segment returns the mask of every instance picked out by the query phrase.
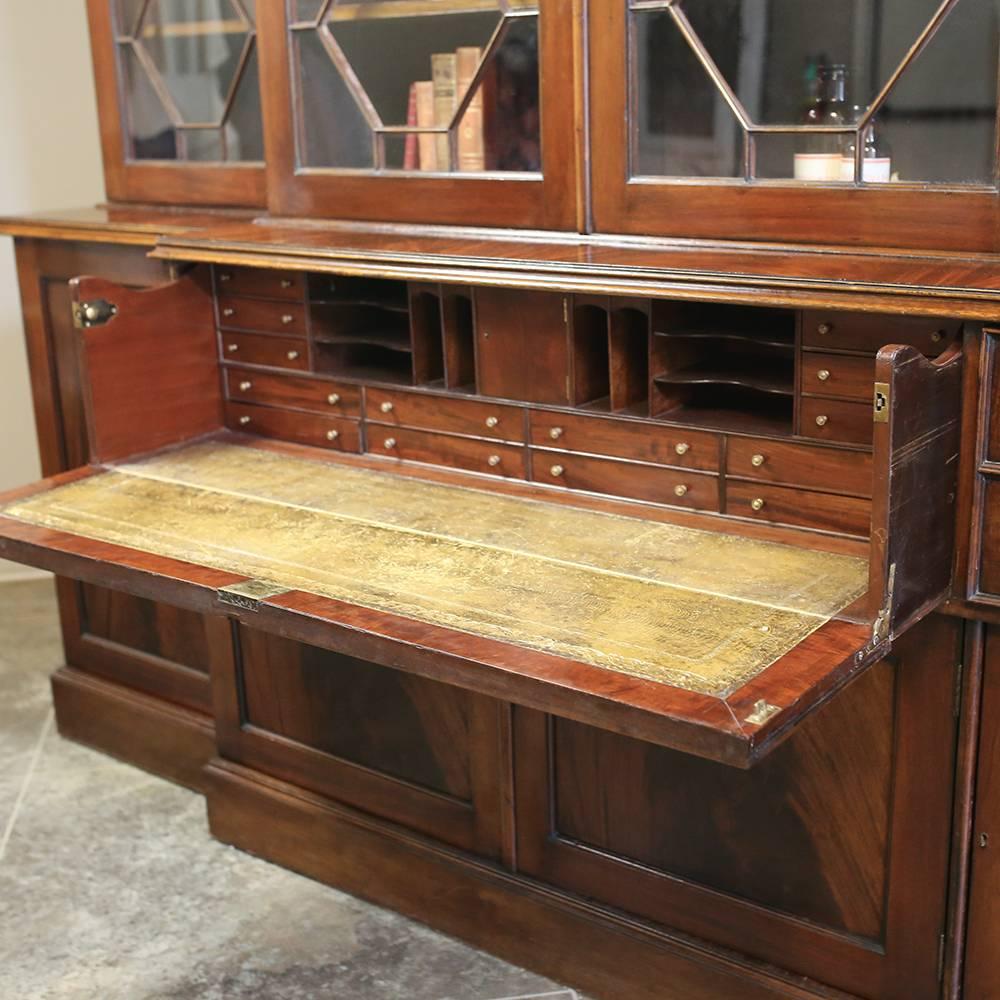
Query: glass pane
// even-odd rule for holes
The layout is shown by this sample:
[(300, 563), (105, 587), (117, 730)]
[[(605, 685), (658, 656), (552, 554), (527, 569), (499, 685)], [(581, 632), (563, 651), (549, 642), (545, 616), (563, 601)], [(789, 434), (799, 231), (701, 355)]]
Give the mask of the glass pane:
[(221, 129), (191, 129), (187, 130), (179, 130), (178, 141), (183, 153), (182, 158), (189, 161), (204, 162), (211, 162), (222, 161), (226, 159), (224, 142)]
[(668, 11), (640, 11), (634, 14), (636, 104), (637, 109), (632, 171), (634, 175), (742, 177), (743, 137), (739, 123), (686, 42)]
[(294, 22), (314, 22), (319, 15), (325, 0), (293, 0), (291, 7), (291, 20)]
[(263, 132), (260, 104), (260, 88), (257, 50), (255, 45), (236, 90), (226, 125), (228, 161), (255, 162), (264, 161)]
[(117, 0), (116, 9), (116, 30), (119, 34), (130, 36), (136, 30), (137, 22), (144, 4), (144, 0)]
[(903, 181), (993, 184), (996, 150), (998, 27), (998, 5), (982, 0), (961, 0), (926, 50), (908, 67), (876, 121), (875, 138), (891, 161), (890, 177)]
[(160, 159), (173, 160), (177, 158), (176, 142), (173, 127), (158, 96), (151, 85), (148, 77), (130, 45), (120, 46), (120, 55), (122, 71), (127, 135), (130, 158), (138, 160)]
[(148, 53), (175, 105), (183, 122), (220, 124), (250, 28), (228, 0), (151, 0), (140, 25), (139, 40)]
[(374, 165), (371, 131), (355, 100), (324, 47), (316, 31), (306, 30), (293, 32), (301, 89), (302, 115), (299, 157), (303, 166), (312, 167), (371, 169)]

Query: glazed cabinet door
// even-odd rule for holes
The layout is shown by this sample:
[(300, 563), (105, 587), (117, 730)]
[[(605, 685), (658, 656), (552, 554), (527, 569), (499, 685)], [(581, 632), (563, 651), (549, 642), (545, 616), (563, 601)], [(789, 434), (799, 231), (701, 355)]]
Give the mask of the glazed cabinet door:
[(578, 86), (574, 57), (582, 25), (575, 0), (458, 0), (369, 2), (365, 0), (275, 0), (259, 7), (266, 124), (271, 144), (268, 157), (269, 207), (274, 214), (408, 222), (569, 229), (577, 225), (575, 120)]
[(563, 719), (519, 709), (515, 713), (515, 764), (519, 870), (644, 919), (856, 995), (881, 1000), (932, 1000), (940, 995), (940, 945), (945, 929), (954, 732), (954, 691), (962, 628), (955, 620), (933, 616), (900, 641), (892, 661), (883, 661), (821, 710), (759, 766), (745, 773)]
[(899, 0), (842, 6), (815, 0), (779, 5), (753, 0), (596, 0), (589, 7), (591, 153), (595, 227), (600, 231), (694, 237), (979, 250), (997, 250), (997, 21), (991, 0), (946, 2)]
[(255, 1), (241, 0), (87, 0), (107, 191), (110, 200), (154, 203), (262, 206), (266, 198)]

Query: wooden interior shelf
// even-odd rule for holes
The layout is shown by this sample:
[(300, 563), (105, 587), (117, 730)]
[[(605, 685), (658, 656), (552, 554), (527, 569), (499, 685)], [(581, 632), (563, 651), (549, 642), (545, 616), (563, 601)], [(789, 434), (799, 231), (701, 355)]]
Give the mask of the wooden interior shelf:
[(702, 385), (735, 386), (759, 392), (778, 395), (790, 396), (794, 395), (794, 384), (793, 373), (790, 367), (785, 372), (770, 370), (768, 366), (762, 365), (755, 362), (749, 362), (741, 366), (728, 368), (714, 367), (710, 362), (675, 371), (654, 376), (654, 382), (667, 385)]

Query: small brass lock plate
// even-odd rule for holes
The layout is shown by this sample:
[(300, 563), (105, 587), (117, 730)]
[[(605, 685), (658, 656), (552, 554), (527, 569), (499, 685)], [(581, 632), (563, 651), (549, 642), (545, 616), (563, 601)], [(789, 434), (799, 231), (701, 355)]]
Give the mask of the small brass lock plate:
[(87, 329), (105, 324), (117, 314), (117, 306), (103, 299), (99, 299), (86, 302), (73, 302), (72, 313), (74, 326), (79, 329)]
[(873, 419), (875, 423), (887, 423), (889, 419), (889, 384), (877, 381), (874, 385), (873, 414)]

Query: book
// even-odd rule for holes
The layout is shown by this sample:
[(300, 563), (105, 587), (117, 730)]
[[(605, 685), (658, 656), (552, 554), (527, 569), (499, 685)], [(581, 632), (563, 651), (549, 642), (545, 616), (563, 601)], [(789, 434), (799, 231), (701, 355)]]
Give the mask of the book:
[[(416, 97), (416, 120), (417, 126), (423, 128), (434, 126), (434, 106), (433, 85), (432, 81), (419, 81), (413, 84)], [(418, 134), (418, 154), (419, 170), (424, 171), (433, 171), (437, 169), (437, 150), (436, 141), (437, 137), (433, 134)]]
[[(403, 170), (418, 170), (420, 166), (418, 136), (414, 133), (407, 133), (405, 137), (403, 165)], [(417, 83), (411, 83), (408, 97), (406, 123), (409, 127), (417, 126)]]
[[(458, 127), (458, 170), (472, 172), (485, 170), (485, 155), (482, 87), (479, 87), (469, 103)], [(478, 68), (482, 53), (480, 47), (461, 47), (456, 50), (456, 106), (464, 100)]]
[[(436, 53), (431, 56), (433, 91), (434, 124), (438, 126), (446, 126), (450, 125), (456, 106), (456, 93), (457, 59), (455, 53)], [(448, 134), (438, 134), (436, 139), (437, 162), (435, 167), (440, 171), (447, 171), (451, 169), (450, 143)]]

